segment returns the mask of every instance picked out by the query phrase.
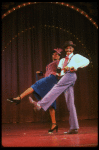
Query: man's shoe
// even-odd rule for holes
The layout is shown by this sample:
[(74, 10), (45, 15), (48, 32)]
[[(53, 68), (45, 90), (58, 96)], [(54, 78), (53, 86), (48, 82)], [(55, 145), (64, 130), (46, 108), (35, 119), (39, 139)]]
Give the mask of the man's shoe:
[(71, 129), (67, 132), (64, 132), (64, 134), (77, 134), (78, 133), (78, 129)]
[(32, 103), (34, 107), (35, 112), (37, 109), (39, 111), (41, 108), (41, 106), (30, 97), (29, 98), (30, 103)]

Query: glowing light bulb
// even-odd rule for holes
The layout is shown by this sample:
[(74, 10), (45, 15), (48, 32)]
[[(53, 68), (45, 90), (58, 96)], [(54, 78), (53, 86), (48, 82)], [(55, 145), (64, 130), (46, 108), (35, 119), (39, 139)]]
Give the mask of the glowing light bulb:
[(81, 11), (81, 15), (82, 14), (85, 12)]

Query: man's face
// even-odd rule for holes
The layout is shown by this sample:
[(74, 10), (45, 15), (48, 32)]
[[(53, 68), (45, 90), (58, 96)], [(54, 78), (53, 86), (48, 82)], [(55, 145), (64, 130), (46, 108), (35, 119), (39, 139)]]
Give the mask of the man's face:
[(60, 58), (60, 57), (57, 52), (56, 52), (52, 54), (52, 59), (55, 60), (59, 60)]
[(66, 55), (70, 55), (74, 50), (75, 49), (71, 46), (67, 46), (65, 49), (66, 53)]

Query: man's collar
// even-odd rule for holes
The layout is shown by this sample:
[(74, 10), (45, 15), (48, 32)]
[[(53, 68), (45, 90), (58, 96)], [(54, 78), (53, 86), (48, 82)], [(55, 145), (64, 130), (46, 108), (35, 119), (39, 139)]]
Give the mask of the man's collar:
[[(70, 59), (73, 54), (72, 52), (69, 56)], [(66, 56), (67, 56), (67, 55), (66, 54)]]

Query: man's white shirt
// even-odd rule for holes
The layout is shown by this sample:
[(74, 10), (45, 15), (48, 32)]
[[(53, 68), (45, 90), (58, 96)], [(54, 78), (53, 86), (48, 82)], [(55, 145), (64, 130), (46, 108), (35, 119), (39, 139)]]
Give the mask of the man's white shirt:
[[(70, 62), (68, 63), (68, 65), (67, 65), (68, 67), (74, 67), (74, 69), (76, 69), (77, 70), (78, 68), (82, 68), (86, 66), (90, 63), (89, 59), (87, 59), (87, 58), (79, 54), (76, 54), (75, 55), (72, 53), (69, 55), (69, 60), (71, 58)], [(65, 58), (63, 58), (60, 61), (58, 65), (58, 67), (60, 67), (61, 69), (63, 68), (63, 64), (64, 64)], [(63, 76), (65, 73), (64, 73), (64, 70), (62, 70), (60, 76)], [(72, 58), (71, 57), (72, 57)]]

